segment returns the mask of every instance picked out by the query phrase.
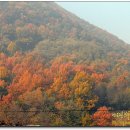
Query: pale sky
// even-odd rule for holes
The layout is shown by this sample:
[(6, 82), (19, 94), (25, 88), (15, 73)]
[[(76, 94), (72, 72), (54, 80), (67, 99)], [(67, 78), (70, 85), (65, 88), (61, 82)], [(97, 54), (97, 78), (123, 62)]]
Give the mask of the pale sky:
[(93, 24), (117, 36), (121, 39), (125, 41), (125, 42), (130, 44), (130, 2), (55, 2), (64, 8), (69, 11), (92, 24)]

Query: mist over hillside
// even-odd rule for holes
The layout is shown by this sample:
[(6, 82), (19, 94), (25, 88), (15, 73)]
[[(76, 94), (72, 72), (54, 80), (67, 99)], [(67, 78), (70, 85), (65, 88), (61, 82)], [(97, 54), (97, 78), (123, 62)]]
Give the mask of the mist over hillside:
[[(25, 126), (30, 124), (44, 126), (113, 126), (112, 121), (112, 115), (109, 110), (129, 110), (130, 108), (130, 45), (125, 43), (124, 41), (113, 35), (79, 18), (73, 14), (65, 10), (53, 2), (0, 2), (0, 117), (0, 124), (8, 126), (17, 126), (15, 125)], [(106, 116), (101, 116), (105, 123), (101, 123), (98, 119), (103, 113), (99, 111), (105, 111)]]

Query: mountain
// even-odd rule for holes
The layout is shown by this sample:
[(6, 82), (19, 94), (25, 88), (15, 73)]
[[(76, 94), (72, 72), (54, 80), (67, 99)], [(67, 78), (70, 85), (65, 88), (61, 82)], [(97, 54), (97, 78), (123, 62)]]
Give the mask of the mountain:
[[(95, 26), (67, 11), (53, 2), (0, 2), (0, 117), (0, 125), (9, 125), (14, 126), (19, 125), (24, 126), (32, 124), (34, 125), (49, 126), (112, 126), (112, 118), (110, 110), (129, 110), (130, 108), (130, 45), (112, 34), (102, 29)], [(102, 118), (103, 123), (98, 120), (98, 117)], [(104, 109), (106, 114), (104, 117)]]
[[(44, 56), (50, 60), (57, 56), (67, 54), (76, 54), (76, 57), (80, 60), (97, 59), (101, 59), (108, 58), (109, 52), (114, 53), (118, 53), (125, 56), (128, 51), (129, 45), (124, 43), (124, 42), (115, 36), (95, 26), (90, 24), (65, 10), (53, 2), (1, 2), (0, 9), (0, 15), (1, 21), (0, 25), (1, 29), (1, 39), (8, 41), (12, 41), (16, 42), (16, 47), (17, 45), (18, 50), (25, 51), (36, 49), (38, 51), (42, 52)], [(9, 42), (4, 42), (1, 46), (5, 52)]]

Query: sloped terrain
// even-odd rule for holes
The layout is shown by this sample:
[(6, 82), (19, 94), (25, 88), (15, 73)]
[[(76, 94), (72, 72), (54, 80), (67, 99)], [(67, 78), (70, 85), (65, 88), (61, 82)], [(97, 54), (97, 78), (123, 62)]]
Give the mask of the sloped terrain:
[(0, 117), (0, 124), (8, 126), (25, 126), (30, 124), (44, 126), (112, 126), (112, 114), (108, 110), (129, 110), (130, 108), (130, 45), (126, 43), (117, 37), (79, 18), (73, 14), (63, 9), (53, 2), (0, 2)]

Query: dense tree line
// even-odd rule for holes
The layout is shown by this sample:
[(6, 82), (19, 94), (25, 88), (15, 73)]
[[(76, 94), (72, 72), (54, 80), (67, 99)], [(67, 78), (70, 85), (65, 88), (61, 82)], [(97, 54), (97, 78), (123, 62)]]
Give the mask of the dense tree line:
[(0, 2), (0, 82), (0, 125), (9, 125), (14, 126), (19, 125), (24, 126), (32, 124), (34, 125), (49, 126), (112, 126), (112, 115), (109, 110), (130, 110), (130, 67), (130, 46), (125, 43), (114, 36), (80, 19), (59, 7), (55, 3), (49, 2)]

